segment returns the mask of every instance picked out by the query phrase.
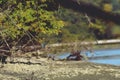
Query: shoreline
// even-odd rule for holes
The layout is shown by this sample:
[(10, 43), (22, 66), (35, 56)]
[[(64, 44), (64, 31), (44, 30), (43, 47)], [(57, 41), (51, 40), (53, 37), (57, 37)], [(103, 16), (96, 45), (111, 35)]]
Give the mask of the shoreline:
[(31, 80), (97, 80), (95, 79), (100, 80), (120, 80), (120, 70), (119, 72), (120, 66), (117, 66), (105, 64), (100, 64), (88, 62), (82, 61), (55, 61), (44, 59), (40, 59), (42, 60), (38, 60), (41, 61), (41, 64), (33, 64), (35, 65), (31, 64), (30, 65), (26, 64), (22, 64), (18, 63), (14, 64), (8, 64), (10, 63), (6, 64), (3, 68), (0, 68), (0, 80)]

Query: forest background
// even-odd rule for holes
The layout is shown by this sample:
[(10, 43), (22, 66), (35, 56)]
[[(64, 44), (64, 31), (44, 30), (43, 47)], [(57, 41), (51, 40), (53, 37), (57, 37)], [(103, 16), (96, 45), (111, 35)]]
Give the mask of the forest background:
[[(112, 39), (116, 39), (120, 38), (120, 25), (115, 24), (112, 22), (106, 22), (102, 20), (86, 15), (88, 14), (78, 13), (69, 9), (65, 9), (65, 8), (59, 5), (55, 6), (57, 4), (53, 1), (55, 0), (0, 0), (0, 35), (1, 33), (0, 45), (6, 44), (4, 43), (7, 42), (9, 43), (9, 46), (16, 45), (23, 45), (32, 40), (33, 43), (34, 41), (34, 44), (39, 44), (43, 43), (45, 44), (58, 43), (62, 43), (71, 42), (80, 41), (85, 39), (86, 41), (93, 40), (101, 40)], [(116, 13), (120, 14), (120, 0), (78, 0), (78, 2), (81, 1), (83, 1), (87, 3), (95, 5), (97, 7), (98, 7), (107, 12)], [(89, 20), (90, 18), (90, 22)]]

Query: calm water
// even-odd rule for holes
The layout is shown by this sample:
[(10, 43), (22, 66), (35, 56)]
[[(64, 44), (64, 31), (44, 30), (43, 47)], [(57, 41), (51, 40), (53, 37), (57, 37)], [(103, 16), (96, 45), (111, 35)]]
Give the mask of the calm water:
[[(115, 65), (119, 65), (120, 67), (120, 49), (109, 49), (105, 50), (95, 50), (94, 53), (93, 58), (92, 55), (90, 52), (86, 52), (87, 57), (89, 57), (89, 60), (88, 61), (96, 63), (109, 64)], [(59, 55), (59, 58), (63, 59), (67, 57), (70, 53), (65, 53), (61, 55)]]

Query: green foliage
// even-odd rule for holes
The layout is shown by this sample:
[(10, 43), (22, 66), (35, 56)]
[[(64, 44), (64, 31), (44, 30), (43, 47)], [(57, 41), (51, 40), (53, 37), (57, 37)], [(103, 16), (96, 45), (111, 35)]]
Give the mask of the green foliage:
[(92, 28), (97, 29), (102, 33), (106, 32), (105, 31), (105, 27), (102, 25), (91, 23), (89, 26), (89, 28)]
[(113, 34), (120, 34), (120, 26), (116, 25), (117, 26), (113, 27), (112, 26)]
[(61, 41), (64, 42), (70, 42), (74, 41), (83, 40), (83, 38), (90, 39), (90, 37), (94, 37), (89, 31), (89, 26), (88, 28), (89, 25), (87, 20), (84, 14), (80, 14), (76, 12), (71, 11), (73, 10), (69, 10), (61, 8), (59, 10), (61, 14), (58, 15), (60, 19), (61, 18), (65, 23), (65, 26), (62, 30), (60, 34), (62, 35), (58, 36), (60, 35), (57, 36), (61, 37)]
[[(58, 34), (60, 28), (61, 29), (64, 25), (63, 21), (62, 21), (58, 19), (54, 16), (55, 12), (46, 10), (47, 6), (47, 4), (45, 4), (46, 0), (28, 0), (30, 1), (24, 0), (21, 1), (17, 0), (7, 0), (5, 3), (5, 0), (0, 0), (0, 2), (2, 5), (1, 10), (3, 10), (3, 11), (0, 16), (1, 18), (2, 16), (1, 20), (0, 18), (2, 33), (3, 31), (6, 37), (17, 38), (19, 36), (25, 35), (25, 31), (28, 31), (35, 34), (33, 35), (37, 37), (40, 35), (38, 34), (45, 34), (49, 35), (54, 34)], [(4, 11), (3, 9), (4, 6)]]
[[(45, 40), (48, 42), (52, 43), (57, 42), (70, 42), (78, 40), (82, 40), (83, 38), (90, 39), (96, 38), (98, 39), (102, 37), (102, 39), (106, 38), (105, 34), (106, 36), (105, 30), (106, 32), (109, 28), (109, 26), (107, 30), (106, 25), (107, 27), (106, 23), (103, 23), (102, 21), (95, 19), (95, 22), (89, 24), (87, 18), (86, 20), (85, 14), (80, 14), (71, 10), (67, 10), (63, 8), (59, 7), (58, 11), (54, 11), (48, 10), (52, 8), (51, 7), (50, 5), (55, 4), (54, 1), (55, 0), (0, 0), (0, 29), (3, 33), (4, 37), (9, 38), (15, 39), (27, 34), (25, 33), (28, 31), (40, 41), (41, 42), (45, 41), (41, 39), (46, 38)], [(120, 5), (120, 0), (83, 0), (83, 1), (94, 4), (102, 9), (104, 8), (104, 10), (114, 12), (120, 12), (120, 8), (119, 3)], [(117, 29), (115, 28), (113, 32), (115, 33)], [(92, 19), (92, 17), (89, 18)], [(92, 32), (91, 30), (92, 28)], [(63, 27), (64, 26), (66, 27)]]
[(61, 41), (64, 42), (72, 42), (77, 40), (77, 34), (75, 37), (75, 35), (70, 33), (67, 29), (63, 29), (65, 30), (62, 30), (61, 37)]

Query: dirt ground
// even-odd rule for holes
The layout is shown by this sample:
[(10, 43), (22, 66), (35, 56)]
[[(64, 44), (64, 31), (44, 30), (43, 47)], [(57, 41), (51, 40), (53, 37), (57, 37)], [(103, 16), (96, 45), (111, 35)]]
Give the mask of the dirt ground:
[(44, 59), (41, 59), (37, 60), (37, 61), (42, 64), (32, 63), (33, 64), (18, 63), (14, 63), (10, 64), (10, 63), (5, 64), (4, 67), (0, 68), (0, 80), (120, 80), (120, 66), (107, 65), (103, 64), (96, 64), (88, 62), (82, 61), (55, 61)]

